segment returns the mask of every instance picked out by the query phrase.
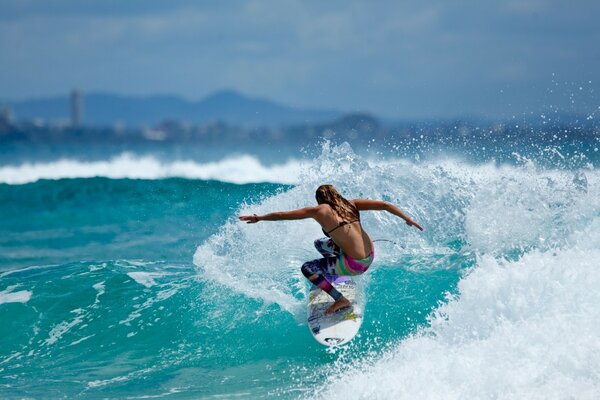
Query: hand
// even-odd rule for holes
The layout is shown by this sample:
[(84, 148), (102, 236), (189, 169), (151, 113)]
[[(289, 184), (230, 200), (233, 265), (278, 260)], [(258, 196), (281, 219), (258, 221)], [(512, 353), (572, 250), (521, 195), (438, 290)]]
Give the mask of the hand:
[(415, 227), (421, 231), (425, 230), (419, 224), (414, 221), (409, 219), (409, 220), (406, 221), (406, 224), (410, 226), (414, 226)]
[(258, 216), (255, 214), (254, 214), (250, 216), (239, 216), (239, 218), (241, 221), (245, 221), (249, 224), (251, 223), (255, 223), (259, 222)]

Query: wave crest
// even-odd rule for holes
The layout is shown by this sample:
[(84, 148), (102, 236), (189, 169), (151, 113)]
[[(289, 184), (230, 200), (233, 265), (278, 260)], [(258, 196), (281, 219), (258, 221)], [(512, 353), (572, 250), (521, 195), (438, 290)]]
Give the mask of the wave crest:
[(160, 179), (176, 177), (192, 179), (215, 180), (239, 184), (265, 182), (288, 184), (297, 183), (302, 166), (301, 161), (291, 159), (285, 163), (267, 166), (254, 156), (246, 155), (225, 158), (215, 162), (200, 163), (192, 160), (168, 161), (163, 161), (153, 156), (136, 156), (129, 153), (123, 153), (109, 160), (99, 161), (81, 161), (67, 158), (44, 163), (24, 163), (17, 166), (0, 166), (0, 182), (10, 184), (24, 184), (47, 179), (104, 177), (116, 179)]

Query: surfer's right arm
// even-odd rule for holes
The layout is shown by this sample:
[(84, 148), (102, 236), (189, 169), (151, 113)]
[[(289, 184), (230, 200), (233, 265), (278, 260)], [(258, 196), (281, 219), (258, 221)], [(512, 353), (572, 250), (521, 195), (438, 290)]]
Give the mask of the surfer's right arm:
[(290, 220), (294, 220), (310, 218), (316, 218), (319, 209), (318, 205), (317, 207), (307, 207), (295, 210), (289, 211), (274, 212), (262, 215), (255, 214), (247, 216), (239, 216), (239, 219), (248, 223), (256, 223), (260, 221), (269, 221)]
[(424, 230), (420, 225), (413, 220), (400, 209), (396, 206), (390, 203), (383, 201), (376, 200), (355, 199), (353, 202), (359, 211), (376, 210), (383, 210), (395, 215), (401, 218), (405, 221), (408, 226), (413, 226), (422, 231)]

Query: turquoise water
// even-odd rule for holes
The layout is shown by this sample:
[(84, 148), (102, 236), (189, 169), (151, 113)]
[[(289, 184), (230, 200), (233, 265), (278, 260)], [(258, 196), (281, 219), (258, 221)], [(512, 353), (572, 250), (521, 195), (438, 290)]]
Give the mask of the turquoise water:
[[(308, 160), (269, 166), (243, 160), (241, 170), (219, 168), (211, 181), (199, 177), (210, 165), (187, 164), (186, 170), (198, 169), (196, 176), (187, 176), (174, 164), (130, 158), (125, 172), (122, 159), (106, 160), (112, 170), (93, 164), (79, 164), (78, 171), (96, 168), (96, 177), (71, 178), (57, 163), (45, 163), (35, 171), (53, 172), (55, 179), (22, 178), (32, 170), (0, 168), (0, 176), (18, 176), (24, 182), (0, 185), (0, 398), (309, 398), (433, 398), (546, 396), (592, 398), (600, 392), (600, 348), (598, 300), (600, 245), (600, 175), (592, 164), (575, 168), (540, 168), (533, 159), (505, 165), (439, 157), (423, 161), (359, 156), (347, 145), (325, 145), (321, 153)], [(373, 238), (393, 241), (377, 243), (377, 260), (364, 279), (368, 299), (362, 331), (349, 346), (329, 351), (314, 341), (304, 320), (308, 285), (298, 269), (304, 260), (318, 257), (311, 242), (320, 235), (317, 223), (306, 221), (242, 224), (235, 217), (243, 213), (290, 209), (313, 204), (315, 187), (324, 182), (334, 183), (349, 197), (381, 198), (396, 203), (426, 227), (422, 234), (392, 216), (373, 212), (363, 212), (364, 226)], [(272, 183), (244, 183), (251, 174), (273, 176)], [(137, 161), (146, 166), (131, 172)]]

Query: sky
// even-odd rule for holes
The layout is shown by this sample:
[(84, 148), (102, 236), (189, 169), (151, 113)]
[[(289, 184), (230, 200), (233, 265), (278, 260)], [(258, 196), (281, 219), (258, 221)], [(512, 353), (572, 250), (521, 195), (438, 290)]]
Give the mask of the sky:
[(74, 86), (85, 92), (108, 92), (139, 96), (170, 94), (196, 101), (217, 90), (234, 89), (246, 95), (267, 98), (290, 106), (372, 112), (381, 116), (401, 118), (425, 118), (467, 116), (498, 117), (555, 111), (600, 114), (600, 3), (596, 0), (555, 1), (551, 0), (455, 1), (355, 1), (351, 0), (303, 1), (202, 1), (108, 0), (70, 1), (0, 0), (0, 99), (19, 100), (66, 94)]

